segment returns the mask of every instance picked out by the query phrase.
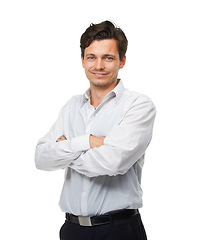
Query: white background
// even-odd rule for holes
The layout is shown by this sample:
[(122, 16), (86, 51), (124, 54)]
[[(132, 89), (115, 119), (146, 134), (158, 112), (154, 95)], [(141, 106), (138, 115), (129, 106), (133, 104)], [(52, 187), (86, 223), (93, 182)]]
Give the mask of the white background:
[(0, 148), (0, 194), (0, 239), (58, 240), (59, 229), (64, 220), (64, 215), (57, 205), (64, 177), (64, 171), (46, 172), (35, 169), (34, 162), (34, 152), (36, 143), (49, 129), (56, 119), (61, 108), (73, 95), (83, 93), (89, 85), (81, 66), (79, 40), (81, 35), (91, 22), (98, 23), (105, 20), (111, 20), (123, 29), (127, 36), (129, 41), (126, 66), (119, 74), (127, 88), (146, 94), (153, 100), (157, 108), (157, 114), (152, 142), (147, 152), (142, 182), (144, 193), (144, 207), (141, 212), (149, 240), (186, 239), (198, 239), (197, 226), (198, 203), (197, 188), (198, 179), (197, 174), (197, 124), (198, 120), (197, 107), (198, 99), (196, 82), (198, 78), (198, 9), (195, 1), (189, 0), (143, 1), (128, 1), (102, 0), (98, 1), (20, 0), (2, 0), (0, 4), (0, 93)]

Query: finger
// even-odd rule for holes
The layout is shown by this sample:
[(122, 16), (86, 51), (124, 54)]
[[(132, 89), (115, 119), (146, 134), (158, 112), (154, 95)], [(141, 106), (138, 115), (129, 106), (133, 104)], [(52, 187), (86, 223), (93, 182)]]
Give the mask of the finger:
[(66, 137), (63, 136), (59, 139), (63, 140), (66, 140)]

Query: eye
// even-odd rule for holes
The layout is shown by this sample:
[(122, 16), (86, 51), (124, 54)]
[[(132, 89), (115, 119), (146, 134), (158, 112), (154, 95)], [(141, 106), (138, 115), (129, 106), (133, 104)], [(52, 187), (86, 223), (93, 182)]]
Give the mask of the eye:
[(107, 62), (108, 61), (112, 61), (113, 59), (113, 57), (106, 57)]
[(87, 59), (90, 60), (94, 60), (96, 58), (93, 56), (88, 56)]

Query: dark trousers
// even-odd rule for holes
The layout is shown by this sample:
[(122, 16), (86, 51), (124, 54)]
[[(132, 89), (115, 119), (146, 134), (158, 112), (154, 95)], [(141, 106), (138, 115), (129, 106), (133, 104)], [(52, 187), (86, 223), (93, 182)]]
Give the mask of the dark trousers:
[(109, 224), (97, 226), (93, 226), (89, 227), (81, 226), (77, 224), (69, 222), (66, 220), (60, 230), (60, 240), (145, 240), (147, 239), (144, 227), (141, 218), (140, 214), (139, 213), (129, 218), (122, 220), (116, 220), (116, 221)]

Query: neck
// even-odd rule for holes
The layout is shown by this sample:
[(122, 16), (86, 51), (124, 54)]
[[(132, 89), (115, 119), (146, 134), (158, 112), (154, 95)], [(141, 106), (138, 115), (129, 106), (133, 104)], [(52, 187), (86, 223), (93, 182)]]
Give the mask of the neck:
[(91, 101), (91, 105), (96, 109), (101, 103), (107, 94), (113, 90), (116, 86), (118, 82), (119, 81), (115, 81), (115, 83), (107, 87), (95, 86), (92, 84), (90, 86)]

